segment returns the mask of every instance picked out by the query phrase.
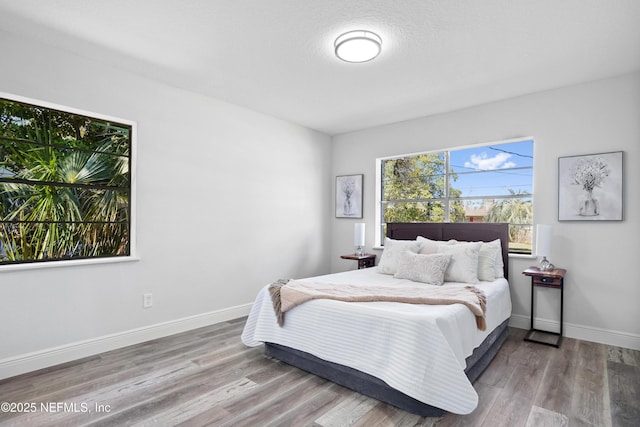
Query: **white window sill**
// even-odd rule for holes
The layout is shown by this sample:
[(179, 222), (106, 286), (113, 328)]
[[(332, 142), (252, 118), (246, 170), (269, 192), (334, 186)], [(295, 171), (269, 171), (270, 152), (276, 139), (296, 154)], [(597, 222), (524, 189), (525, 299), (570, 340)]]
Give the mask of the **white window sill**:
[(536, 259), (537, 257), (536, 255), (528, 254), (522, 254), (510, 253), (508, 254), (509, 258), (520, 259)]
[(136, 256), (130, 256), (124, 257), (99, 258), (91, 259), (70, 260), (66, 260), (46, 262), (39, 262), (19, 264), (14, 264), (0, 265), (0, 273), (7, 271), (30, 270), (49, 268), (69, 267), (102, 264), (107, 264), (131, 262), (136, 262), (140, 260), (140, 258)]

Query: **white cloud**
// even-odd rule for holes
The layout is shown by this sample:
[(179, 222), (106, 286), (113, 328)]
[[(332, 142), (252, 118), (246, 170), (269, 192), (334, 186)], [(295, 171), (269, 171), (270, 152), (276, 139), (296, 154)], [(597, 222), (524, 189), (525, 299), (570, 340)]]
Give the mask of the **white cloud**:
[(479, 155), (471, 155), (470, 160), (465, 162), (464, 167), (480, 170), (493, 170), (513, 167), (516, 166), (515, 162), (507, 161), (512, 155), (508, 153), (499, 153), (492, 157), (490, 157), (484, 152)]

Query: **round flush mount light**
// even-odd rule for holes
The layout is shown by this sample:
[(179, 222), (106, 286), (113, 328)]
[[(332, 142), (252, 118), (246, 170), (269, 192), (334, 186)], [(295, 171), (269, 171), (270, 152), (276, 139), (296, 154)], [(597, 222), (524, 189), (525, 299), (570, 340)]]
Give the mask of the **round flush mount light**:
[(381, 51), (382, 39), (376, 34), (370, 31), (356, 30), (344, 33), (337, 38), (334, 43), (336, 56), (340, 59), (347, 62), (358, 63), (370, 61), (379, 55)]

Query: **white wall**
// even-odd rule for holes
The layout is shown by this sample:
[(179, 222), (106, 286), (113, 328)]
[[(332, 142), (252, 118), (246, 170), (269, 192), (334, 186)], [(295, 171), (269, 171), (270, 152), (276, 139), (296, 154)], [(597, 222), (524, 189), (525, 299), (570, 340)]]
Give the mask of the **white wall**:
[[(41, 44), (27, 42), (0, 31), (2, 59), (0, 70), (0, 91), (135, 121), (138, 125), (137, 166), (137, 239), (140, 262), (14, 271), (0, 271), (0, 378), (109, 348), (224, 319), (246, 314), (260, 287), (275, 279), (323, 274), (329, 272), (331, 196), (330, 161), (331, 137), (232, 105), (184, 91), (91, 62)], [(142, 309), (142, 293), (153, 292), (154, 307)]]
[[(339, 255), (352, 251), (353, 222), (364, 221), (367, 226), (367, 248), (370, 252), (374, 243), (375, 181), (375, 159), (379, 157), (503, 140), (516, 137), (533, 136), (535, 140), (534, 191), (535, 195), (534, 222), (553, 225), (554, 241), (550, 260), (557, 266), (568, 270), (565, 282), (565, 328), (568, 336), (640, 349), (640, 292), (636, 264), (640, 258), (640, 194), (637, 188), (640, 176), (640, 73), (549, 91), (453, 112), (337, 136), (333, 140), (332, 167), (333, 175), (364, 173), (364, 220), (332, 219), (331, 261), (333, 272), (355, 268), (354, 263), (340, 259)], [(557, 222), (558, 197), (557, 166), (559, 157), (606, 152), (624, 150), (624, 222)], [(522, 270), (536, 262), (532, 259), (513, 259), (509, 262), (513, 308), (512, 324), (527, 329), (530, 312), (530, 279), (521, 275)], [(545, 289), (538, 293), (540, 304), (535, 314), (542, 320), (538, 327), (557, 327), (559, 318), (558, 291)]]
[[(570, 87), (449, 113), (343, 135), (333, 138), (242, 108), (180, 90), (91, 62), (42, 44), (27, 42), (0, 31), (0, 50), (4, 53), (0, 70), (0, 91), (136, 121), (138, 125), (137, 188), (138, 262), (0, 272), (0, 378), (164, 334), (245, 314), (260, 287), (275, 278), (308, 276), (353, 268), (355, 263), (338, 259), (340, 254), (351, 252), (354, 220), (334, 219), (333, 190), (335, 175), (365, 173), (364, 210), (368, 248), (372, 247), (374, 226), (375, 157), (529, 136), (536, 138), (535, 222), (554, 224), (555, 245), (551, 258), (556, 265), (567, 268), (565, 317), (568, 335), (640, 348), (640, 291), (633, 267), (638, 258), (640, 198), (637, 189), (640, 154), (640, 74)], [(625, 151), (625, 220), (621, 222), (591, 223), (557, 222), (557, 157), (617, 150)], [(525, 327), (529, 314), (529, 280), (519, 273), (534, 260), (512, 259), (510, 264), (515, 323)], [(539, 316), (553, 326), (556, 321), (554, 294), (543, 293)], [(154, 308), (142, 309), (142, 293), (154, 294)]]

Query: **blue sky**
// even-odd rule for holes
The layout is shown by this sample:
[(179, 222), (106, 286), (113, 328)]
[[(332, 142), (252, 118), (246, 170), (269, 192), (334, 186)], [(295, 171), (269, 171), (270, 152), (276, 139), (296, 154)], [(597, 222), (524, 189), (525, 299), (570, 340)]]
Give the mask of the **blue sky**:
[[(532, 194), (533, 140), (528, 140), (504, 144), (496, 144), (459, 150), (450, 152), (450, 163), (452, 168), (458, 175), (458, 179), (452, 183), (452, 187), (462, 191), (462, 197), (508, 195), (510, 189), (516, 191), (524, 191)], [(516, 169), (524, 167), (532, 169)]]

